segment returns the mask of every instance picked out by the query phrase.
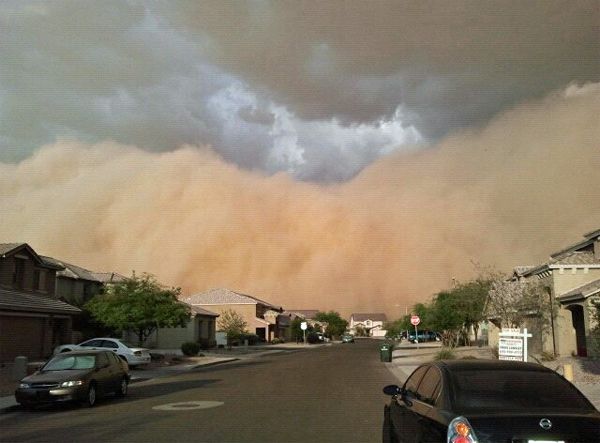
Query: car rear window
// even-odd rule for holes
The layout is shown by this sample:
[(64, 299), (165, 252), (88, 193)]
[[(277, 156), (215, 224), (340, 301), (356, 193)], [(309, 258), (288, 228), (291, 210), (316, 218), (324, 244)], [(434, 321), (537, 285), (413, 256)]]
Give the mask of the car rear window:
[(453, 383), (453, 402), (456, 409), (522, 410), (527, 409), (593, 409), (590, 403), (568, 382), (558, 375), (552, 372), (508, 370), (462, 370), (453, 372), (452, 377)]

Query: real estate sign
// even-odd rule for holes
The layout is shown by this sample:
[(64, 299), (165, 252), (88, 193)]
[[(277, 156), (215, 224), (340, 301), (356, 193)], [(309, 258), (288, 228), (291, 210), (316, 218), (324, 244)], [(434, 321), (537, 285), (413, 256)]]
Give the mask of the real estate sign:
[(526, 327), (522, 332), (517, 328), (503, 328), (499, 335), (498, 356), (500, 360), (527, 361), (527, 339), (533, 335), (528, 333)]

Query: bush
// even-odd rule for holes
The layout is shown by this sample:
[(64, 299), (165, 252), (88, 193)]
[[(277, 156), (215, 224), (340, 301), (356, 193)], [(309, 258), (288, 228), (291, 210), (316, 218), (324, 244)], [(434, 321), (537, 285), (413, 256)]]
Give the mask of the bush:
[(435, 355), (434, 360), (445, 360), (454, 359), (456, 358), (454, 352), (449, 348), (443, 348)]
[(464, 355), (466, 356), (462, 356), (461, 359), (466, 360), (471, 360), (476, 359), (478, 358), (472, 355)]
[(244, 344), (244, 340), (248, 340), (248, 344), (250, 345), (254, 345), (258, 343), (260, 341), (260, 337), (258, 335), (254, 334), (253, 334), (244, 333), (239, 335), (238, 339), (239, 339), (240, 344)]
[(200, 349), (200, 344), (196, 342), (186, 342), (181, 345), (181, 350), (184, 355), (189, 356), (193, 356), (197, 355)]
[(283, 339), (275, 338), (271, 340), (271, 344), (279, 344), (284, 343)]

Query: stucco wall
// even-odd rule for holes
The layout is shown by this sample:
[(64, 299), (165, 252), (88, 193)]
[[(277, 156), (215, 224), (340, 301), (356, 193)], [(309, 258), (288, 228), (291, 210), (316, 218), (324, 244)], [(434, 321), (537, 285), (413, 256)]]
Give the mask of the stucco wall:
[(571, 290), (582, 286), (595, 280), (600, 279), (600, 269), (588, 268), (586, 273), (586, 269), (578, 268), (579, 269), (572, 268), (570, 269), (554, 269), (553, 273), (554, 295), (559, 296)]

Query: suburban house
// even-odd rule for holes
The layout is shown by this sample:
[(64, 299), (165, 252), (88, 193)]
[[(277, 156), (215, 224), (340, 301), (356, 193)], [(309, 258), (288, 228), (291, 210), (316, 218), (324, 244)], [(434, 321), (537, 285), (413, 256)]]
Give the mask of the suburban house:
[(299, 318), (306, 322), (308, 326), (312, 327), (316, 331), (321, 332), (325, 332), (327, 326), (327, 322), (319, 321), (315, 319), (316, 315), (322, 311), (316, 310), (291, 309), (284, 312), (289, 315), (292, 320)]
[[(149, 348), (162, 349), (180, 349), (182, 344), (186, 342), (198, 342), (203, 348), (207, 348), (215, 346), (216, 319), (220, 315), (198, 306), (190, 306), (191, 316), (187, 325), (183, 327), (171, 328), (160, 328), (150, 335), (142, 345)], [(123, 335), (126, 341), (137, 344), (138, 338), (136, 334), (132, 332), (127, 332)]]
[(367, 332), (369, 336), (380, 337), (385, 337), (386, 331), (384, 328), (384, 324), (387, 320), (385, 313), (354, 313), (351, 314), (349, 327), (351, 334), (356, 334), (357, 328), (362, 328)]
[(285, 339), (289, 336), (290, 316), (282, 314), (283, 308), (249, 295), (239, 293), (223, 288), (217, 288), (205, 292), (192, 295), (188, 297), (183, 297), (181, 300), (189, 304), (194, 308), (202, 308), (220, 314), (228, 310), (234, 311), (240, 315), (247, 324), (247, 327), (251, 333), (255, 333), (261, 340), (269, 342), (275, 338)]
[(114, 272), (110, 273), (106, 272), (94, 272), (84, 268), (51, 257), (41, 256), (44, 261), (54, 264), (62, 269), (56, 273), (56, 297), (68, 303), (78, 306), (82, 306), (87, 302), (95, 295), (102, 292), (104, 287), (108, 284), (122, 282), (126, 278), (122, 275)]
[(73, 320), (81, 313), (80, 309), (55, 298), (56, 274), (64, 268), (39, 256), (27, 243), (0, 243), (0, 363), (13, 361), (16, 356), (25, 356), (32, 360), (50, 356), (55, 346), (62, 343), (71, 341)]
[[(551, 255), (547, 262), (534, 266), (520, 266), (515, 268), (512, 277), (516, 280), (526, 280), (539, 281), (548, 293), (549, 301), (553, 299), (557, 302), (557, 310), (549, 327), (541, 330), (534, 323), (526, 325), (534, 335), (530, 340), (530, 349), (532, 353), (550, 352), (559, 355), (600, 356), (600, 344), (589, 334), (596, 325), (591, 314), (594, 305), (600, 303), (600, 229), (585, 234), (582, 240), (566, 248)], [(495, 346), (498, 341), (498, 328), (490, 327), (490, 345)]]

